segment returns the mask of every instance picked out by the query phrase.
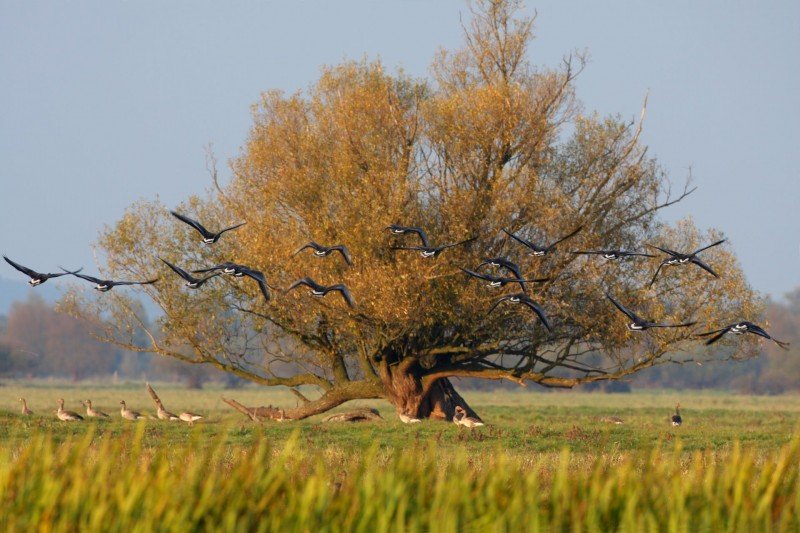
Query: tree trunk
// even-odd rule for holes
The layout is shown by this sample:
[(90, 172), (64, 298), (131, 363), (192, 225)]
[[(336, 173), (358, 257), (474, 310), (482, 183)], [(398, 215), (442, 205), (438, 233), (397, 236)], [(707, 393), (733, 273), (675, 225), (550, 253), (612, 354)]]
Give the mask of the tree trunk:
[(405, 361), (391, 368), (387, 364), (382, 370), (382, 378), (386, 392), (386, 399), (393, 404), (399, 415), (404, 415), (410, 418), (426, 418), (449, 421), (454, 417), (456, 406), (460, 406), (466, 411), (468, 416), (481, 419), (455, 389), (448, 378), (439, 378), (425, 389), (422, 382), (423, 372), (421, 367), (414, 361)]

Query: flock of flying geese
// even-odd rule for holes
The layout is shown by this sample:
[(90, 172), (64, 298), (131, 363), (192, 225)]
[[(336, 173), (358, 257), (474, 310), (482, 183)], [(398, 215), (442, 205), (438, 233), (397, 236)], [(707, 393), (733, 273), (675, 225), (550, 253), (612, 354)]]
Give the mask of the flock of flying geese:
[[(489, 287), (501, 287), (516, 283), (522, 291), (502, 296), (493, 303), (487, 314), (504, 302), (524, 305), (534, 313), (549, 332), (553, 330), (542, 307), (527, 294), (527, 283), (544, 283), (550, 278), (526, 279), (518, 265), (506, 257), (487, 258), (473, 270), (460, 268), (467, 276), (488, 282)], [(212, 279), (222, 274), (250, 278), (257, 283), (266, 302), (270, 300), (269, 286), (262, 271), (247, 266), (230, 262), (188, 271), (164, 259), (159, 258), (192, 289), (198, 289)], [(117, 286), (154, 284), (159, 278), (142, 281), (123, 281), (102, 279), (82, 274), (82, 269), (72, 270), (63, 269), (58, 273), (40, 273), (17, 263), (3, 255), (7, 263), (30, 278), (29, 285), (35, 286), (57, 277), (71, 275), (93, 283), (96, 290), (106, 292)], [(436, 258), (448, 249), (475, 241), (476, 237), (457, 242), (432, 246), (423, 228), (390, 224), (386, 229), (394, 236), (416, 235), (420, 245), (393, 245), (391, 249), (401, 251), (416, 251), (424, 258)], [(724, 243), (723, 239), (688, 253), (652, 245), (648, 246), (665, 254), (648, 286), (653, 285), (664, 267), (693, 264), (715, 277), (720, 277), (713, 269), (698, 257), (701, 252)], [(728, 333), (739, 334), (751, 333), (772, 341), (785, 350), (789, 344), (773, 338), (761, 327), (749, 321), (741, 321), (707, 332), (698, 334), (697, 337), (710, 337), (704, 344), (711, 345)], [(356, 303), (347, 286), (341, 283), (326, 286), (309, 277), (303, 277), (290, 285), (284, 292), (288, 292), (302, 286), (307, 287), (313, 296), (322, 297), (337, 291), (349, 307), (356, 308)], [(605, 293), (608, 300), (631, 321), (626, 324), (630, 331), (643, 331), (653, 328), (680, 328), (692, 326), (695, 322), (676, 324), (657, 323), (641, 317), (614, 298), (610, 293)], [(538, 244), (504, 229), (504, 233), (527, 250), (530, 255), (541, 257), (554, 253), (558, 245), (580, 232), (581, 226), (549, 245)], [(245, 221), (214, 232), (209, 230), (199, 222), (175, 211), (170, 211), (173, 216), (193, 228), (201, 235), (203, 244), (211, 245), (219, 241), (223, 234), (244, 226)], [(327, 246), (311, 241), (298, 248), (293, 256), (310, 249), (316, 257), (326, 257), (337, 252), (348, 265), (354, 264), (348, 248), (342, 244)], [(652, 258), (656, 255), (629, 251), (608, 249), (598, 250), (573, 251), (572, 254), (595, 255), (610, 261), (639, 257)], [(506, 272), (507, 276), (478, 271), (485, 266), (491, 266)]]

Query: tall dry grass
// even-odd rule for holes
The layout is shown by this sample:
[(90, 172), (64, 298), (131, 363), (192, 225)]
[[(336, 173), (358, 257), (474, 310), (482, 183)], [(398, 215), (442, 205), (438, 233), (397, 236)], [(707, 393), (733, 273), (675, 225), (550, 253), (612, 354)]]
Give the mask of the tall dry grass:
[(60, 442), (48, 434), (40, 434), (21, 445), (0, 449), (0, 528), (4, 531), (50, 530), (55, 531), (189, 531), (201, 529), (240, 531), (490, 531), (589, 530), (752, 531), (763, 530), (798, 531), (800, 524), (800, 435), (775, 452), (758, 452), (735, 446), (728, 452), (680, 453), (679, 446), (638, 453), (593, 456), (563, 453), (527, 457), (489, 450), (481, 457), (438, 454), (435, 445), (412, 451), (307, 450), (297, 437), (278, 450), (262, 439), (253, 448), (197, 441), (174, 448), (145, 448), (142, 425), (121, 437), (96, 434)]

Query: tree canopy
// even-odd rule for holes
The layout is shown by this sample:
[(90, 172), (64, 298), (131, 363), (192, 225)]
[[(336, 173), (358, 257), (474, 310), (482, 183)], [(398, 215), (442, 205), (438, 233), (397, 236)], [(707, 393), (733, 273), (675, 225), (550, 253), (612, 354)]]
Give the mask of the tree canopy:
[[(465, 28), (465, 47), (436, 56), (430, 79), (415, 79), (402, 72), (389, 72), (380, 61), (351, 61), (325, 68), (309, 90), (292, 94), (268, 90), (253, 109), (253, 127), (240, 155), (231, 161), (232, 178), (226, 184), (215, 178), (207, 195), (191, 197), (175, 209), (217, 229), (245, 220), (247, 224), (207, 246), (158, 201), (140, 201), (102, 235), (98, 243), (107, 261), (103, 274), (114, 279), (162, 279), (156, 284), (89, 297), (73, 292), (63, 303), (70, 311), (100, 325), (105, 339), (126, 345), (144, 323), (138, 319), (133, 295), (144, 293), (163, 310), (144, 349), (191, 362), (211, 364), (258, 383), (291, 387), (304, 402), (285, 416), (300, 419), (351, 399), (385, 397), (406, 416), (450, 417), (455, 405), (466, 405), (447, 380), (461, 375), (561, 387), (619, 378), (660, 363), (698, 358), (692, 328), (629, 332), (624, 318), (605, 297), (606, 291), (645, 318), (668, 322), (696, 321), (705, 329), (759, 316), (760, 304), (727, 244), (702, 253), (719, 278), (692, 266), (670, 267), (648, 288), (658, 262), (644, 257), (615, 262), (568, 253), (574, 250), (609, 248), (644, 251), (645, 242), (687, 252), (722, 238), (719, 230), (699, 231), (689, 219), (669, 226), (657, 214), (689, 193), (688, 184), (673, 194), (668, 177), (640, 140), (641, 123), (585, 112), (575, 94), (575, 80), (585, 65), (581, 55), (568, 55), (556, 69), (534, 66), (527, 57), (534, 24), (516, 1), (478, 1)], [(196, 291), (187, 288), (157, 257), (190, 270), (230, 261), (262, 271), (270, 287), (284, 288), (306, 275), (324, 284), (344, 283), (355, 298), (354, 309), (337, 297), (313, 298), (305, 291), (275, 292), (267, 303), (253, 280), (220, 275)], [(549, 282), (529, 286), (529, 295), (542, 307), (554, 329), (549, 333), (523, 306), (502, 305), (486, 315), (496, 298), (519, 288), (491, 289), (462, 273), (495, 255), (509, 257), (521, 266), (525, 278), (549, 278)], [(391, 246), (417, 244), (416, 236), (392, 236), (385, 228), (392, 223), (423, 227), (434, 245), (477, 239), (428, 259)], [(354, 259), (352, 268), (337, 256), (291, 255), (307, 241), (347, 245)], [(542, 243), (551, 243), (581, 227), (581, 231), (544, 257), (531, 256), (502, 230)], [(738, 338), (721, 341), (734, 347), (733, 358), (752, 355), (754, 340)], [(313, 385), (322, 393), (311, 399), (297, 387)], [(713, 359), (717, 352), (705, 349), (699, 356)]]

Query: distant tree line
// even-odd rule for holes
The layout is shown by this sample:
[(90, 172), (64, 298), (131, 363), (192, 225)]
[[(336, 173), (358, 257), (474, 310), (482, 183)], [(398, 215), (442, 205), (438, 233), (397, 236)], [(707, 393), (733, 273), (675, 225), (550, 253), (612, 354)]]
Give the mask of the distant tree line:
[[(16, 302), (7, 316), (0, 315), (0, 377), (31, 378), (57, 377), (77, 380), (106, 377), (116, 375), (121, 379), (151, 379), (181, 381), (192, 387), (201, 387), (207, 381), (221, 382), (228, 386), (239, 386), (242, 381), (207, 366), (188, 364), (173, 359), (128, 351), (97, 340), (87, 331), (85, 323), (55, 310), (51, 305), (33, 293), (26, 301)], [(657, 366), (644, 371), (629, 382), (612, 383), (610, 387), (599, 387), (612, 392), (640, 388), (724, 389), (750, 393), (773, 394), (800, 390), (800, 287), (784, 296), (783, 301), (767, 301), (766, 312), (770, 332), (776, 337), (792, 343), (788, 352), (778, 349), (773, 343), (763, 343), (761, 356), (732, 364), (711, 363)], [(465, 388), (497, 388), (499, 383), (465, 379), (456, 382), (457, 386)], [(505, 383), (504, 388), (518, 388), (515, 384)]]

